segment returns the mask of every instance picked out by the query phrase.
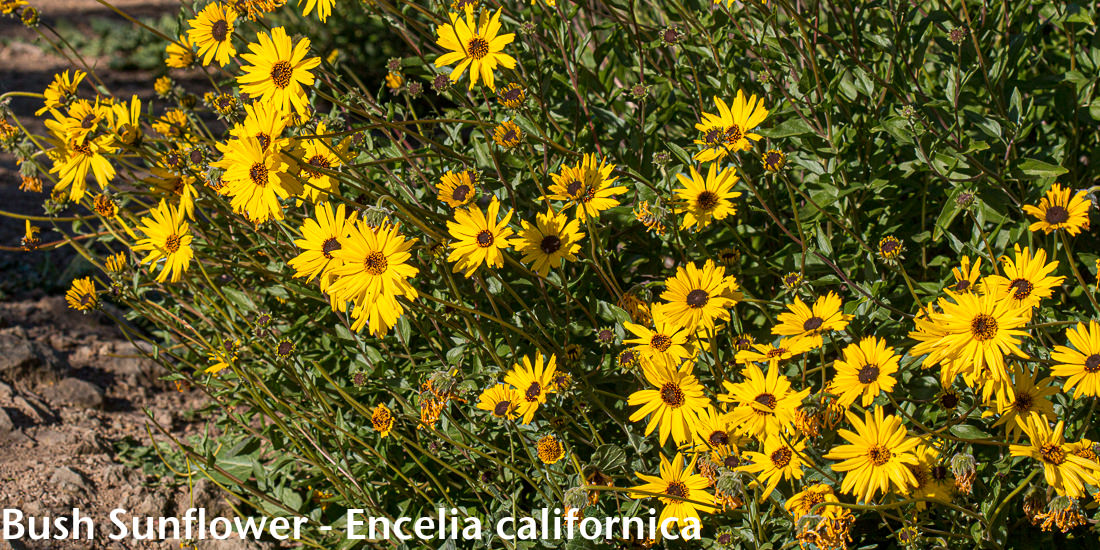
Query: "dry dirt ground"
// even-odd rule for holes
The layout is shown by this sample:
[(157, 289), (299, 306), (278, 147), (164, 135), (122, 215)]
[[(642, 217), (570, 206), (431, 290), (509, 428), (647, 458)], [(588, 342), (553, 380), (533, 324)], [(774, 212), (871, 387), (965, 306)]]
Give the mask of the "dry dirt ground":
[[(136, 516), (180, 515), (192, 503), (213, 511), (228, 510), (222, 497), (203, 481), (193, 491), (170, 480), (147, 476), (139, 469), (124, 464), (118, 450), (123, 445), (148, 442), (146, 412), (181, 438), (203, 429), (203, 421), (185, 414), (201, 405), (202, 397), (197, 391), (182, 392), (159, 380), (165, 370), (144, 358), (103, 313), (84, 314), (68, 309), (62, 296), (79, 263), (71, 252), (61, 250), (30, 253), (0, 251), (0, 508), (18, 508), (28, 515), (55, 515), (76, 508), (95, 519), (97, 526), (109, 526), (107, 515), (113, 508), (126, 508)], [(69, 62), (48, 52), (44, 43), (34, 44), (35, 34), (12, 19), (0, 17), (0, 93), (16, 90), (41, 91)], [(20, 192), (13, 156), (0, 154), (0, 210), (40, 216), (43, 194)], [(47, 22), (64, 21), (78, 26), (93, 17), (113, 17), (110, 11), (95, 0), (30, 0)], [(0, 542), (0, 550), (68, 548), (180, 548), (180, 542), (153, 543), (99, 540), (93, 542)], [(115, 93), (149, 95), (154, 75), (148, 72), (96, 70)], [(174, 13), (180, 4), (172, 0), (120, 0), (114, 4), (137, 16)], [(0, 216), (0, 246), (18, 246), (23, 230), (23, 222)], [(28, 116), (40, 105), (38, 100), (18, 99), (11, 104), (17, 115)], [(239, 541), (200, 544), (198, 548), (252, 548), (256, 545)], [(119, 17), (119, 32), (136, 32)], [(42, 231), (43, 243), (56, 239), (58, 234)], [(90, 59), (91, 66), (107, 67), (106, 59)], [(42, 131), (36, 123), (30, 131)]]

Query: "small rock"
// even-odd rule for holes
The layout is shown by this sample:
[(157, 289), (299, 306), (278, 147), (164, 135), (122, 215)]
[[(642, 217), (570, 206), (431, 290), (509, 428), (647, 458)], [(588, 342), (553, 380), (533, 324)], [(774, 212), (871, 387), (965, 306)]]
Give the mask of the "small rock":
[(31, 340), (21, 326), (0, 330), (0, 377), (10, 382), (15, 380), (35, 382), (54, 381), (59, 378), (65, 364), (59, 355), (47, 345)]
[(63, 490), (71, 492), (85, 491), (89, 488), (87, 482), (82, 475), (70, 468), (62, 466), (55, 469), (50, 479), (50, 483)]
[(11, 386), (7, 384), (0, 382), (0, 402), (6, 402), (11, 400), (14, 394), (14, 392)]
[(0, 441), (8, 439), (15, 428), (14, 424), (7, 412), (2, 408), (0, 408)]
[(42, 388), (41, 392), (48, 401), (55, 405), (64, 405), (87, 409), (102, 409), (104, 402), (104, 391), (97, 386), (89, 382), (75, 378), (65, 378), (56, 385)]

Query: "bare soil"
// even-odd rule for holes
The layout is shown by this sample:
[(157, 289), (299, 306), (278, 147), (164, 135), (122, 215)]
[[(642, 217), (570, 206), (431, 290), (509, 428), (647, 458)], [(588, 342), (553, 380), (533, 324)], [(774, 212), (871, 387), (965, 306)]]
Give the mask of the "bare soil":
[[(150, 476), (126, 462), (118, 450), (150, 442), (147, 431), (151, 418), (182, 439), (203, 429), (203, 421), (187, 415), (203, 404), (203, 394), (160, 381), (165, 369), (146, 359), (103, 312), (84, 314), (67, 308), (63, 295), (71, 279), (82, 271), (81, 259), (67, 249), (31, 252), (0, 251), (0, 508), (18, 508), (29, 516), (58, 516), (77, 508), (105, 529), (111, 509), (125, 508), (135, 516), (174, 516), (195, 505), (215, 512), (227, 509), (222, 496), (203, 480), (192, 489), (169, 477)], [(0, 94), (11, 91), (42, 91), (57, 73), (73, 66), (13, 18), (0, 17)], [(44, 22), (80, 25), (94, 17), (117, 18), (120, 32), (137, 32), (129, 23), (95, 0), (32, 0)], [(20, 192), (14, 156), (0, 153), (0, 211), (41, 216), (44, 194)], [(89, 64), (113, 92), (126, 96), (134, 92), (148, 99), (155, 74), (148, 71), (110, 71), (106, 59), (88, 59)], [(181, 548), (180, 541), (157, 543), (107, 540), (101, 536), (92, 542), (0, 541), (0, 550), (71, 548)], [(178, 11), (177, 0), (117, 0), (112, 3), (134, 16), (153, 16)], [(0, 246), (17, 247), (24, 230), (22, 221), (0, 215)], [(15, 98), (10, 105), (33, 133), (43, 132), (42, 124), (28, 120), (41, 103), (38, 99)], [(227, 541), (201, 544), (197, 548), (254, 548), (252, 543)], [(40, 238), (45, 243), (59, 236), (45, 228)]]

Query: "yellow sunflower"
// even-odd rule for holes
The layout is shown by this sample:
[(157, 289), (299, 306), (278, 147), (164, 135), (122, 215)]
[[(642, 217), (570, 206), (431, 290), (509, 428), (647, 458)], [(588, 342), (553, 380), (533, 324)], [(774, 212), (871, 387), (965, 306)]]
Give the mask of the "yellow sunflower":
[(730, 419), (740, 432), (762, 441), (777, 437), (780, 432), (787, 431), (793, 423), (796, 409), (810, 393), (809, 388), (794, 392), (787, 377), (780, 374), (778, 367), (770, 367), (766, 374), (755, 364), (750, 364), (743, 371), (745, 379), (738, 383), (723, 381), (723, 385), (728, 393), (718, 395), (718, 401), (734, 405), (730, 413)]
[(795, 519), (796, 523), (803, 516), (808, 514), (823, 515), (828, 511), (841, 508), (837, 507), (824, 506), (814, 510), (815, 505), (823, 503), (839, 502), (831, 486), (820, 483), (816, 483), (791, 496), (783, 505)]
[(535, 412), (541, 404), (545, 404), (549, 394), (557, 391), (554, 382), (557, 373), (556, 356), (552, 354), (546, 360), (541, 352), (537, 352), (533, 361), (529, 356), (524, 356), (521, 363), (514, 364), (512, 368), (504, 377), (504, 382), (514, 388), (521, 398), (516, 413), (522, 417), (521, 424), (528, 424), (533, 420)]
[(524, 134), (517, 124), (510, 120), (508, 120), (499, 124), (493, 129), (492, 138), (495, 143), (499, 146), (506, 149), (510, 149), (520, 144), (523, 140)]
[(944, 289), (946, 292), (963, 293), (969, 293), (977, 291), (976, 287), (981, 276), (980, 270), (981, 260), (980, 256), (971, 263), (970, 257), (964, 255), (960, 257), (960, 261), (959, 266), (951, 268), (955, 283)]
[(166, 66), (170, 68), (186, 69), (191, 67), (196, 62), (195, 47), (190, 38), (186, 35), (180, 35), (177, 42), (169, 43), (166, 47), (166, 52), (167, 56), (165, 62)]
[(823, 343), (822, 334), (828, 331), (840, 331), (846, 328), (852, 316), (842, 313), (842, 301), (838, 295), (831, 291), (825, 295), (817, 298), (812, 307), (806, 305), (799, 297), (795, 297), (795, 302), (787, 306), (789, 311), (779, 314), (777, 320), (781, 323), (772, 329), (773, 334), (791, 337), (795, 339), (806, 339), (813, 343), (814, 348), (820, 347)]
[(930, 351), (929, 360), (943, 365), (943, 377), (949, 382), (955, 375), (962, 374), (967, 382), (973, 386), (978, 381), (986, 380), (984, 398), (988, 399), (994, 389), (1011, 393), (1011, 382), (1005, 369), (1004, 358), (1006, 354), (1024, 358), (1028, 357), (1019, 347), (1022, 338), (1028, 336), (1022, 329), (1027, 320), (1028, 310), (1013, 306), (1009, 298), (1000, 299), (991, 292), (980, 296), (971, 294), (955, 294), (951, 300), (939, 300), (942, 312), (931, 312), (926, 326), (928, 332), (923, 346), (914, 347), (911, 353), (915, 354)]
[(66, 293), (65, 297), (69, 307), (81, 311), (85, 311), (96, 309), (99, 303), (96, 289), (91, 277), (84, 277), (84, 278), (73, 280), (70, 288)]
[(524, 255), (521, 261), (532, 264), (532, 270), (545, 278), (551, 269), (561, 266), (563, 261), (576, 262), (576, 254), (580, 249), (580, 241), (586, 234), (579, 232), (580, 222), (575, 219), (571, 220), (563, 213), (556, 213), (548, 206), (546, 214), (536, 214), (536, 223), (522, 222), (522, 229), (515, 243), (519, 252)]
[(1050, 358), (1056, 362), (1051, 371), (1054, 376), (1068, 377), (1064, 384), (1064, 391), (1074, 390), (1073, 398), (1077, 399), (1088, 396), (1100, 398), (1100, 323), (1094, 320), (1087, 325), (1080, 323), (1066, 331), (1065, 335), (1073, 347), (1055, 346)]
[[(918, 445), (914, 448), (913, 453), (917, 460), (916, 464), (907, 465), (916, 483), (907, 490), (907, 494), (913, 497), (947, 503), (951, 501), (955, 490), (955, 484), (949, 467), (941, 457), (940, 452), (925, 439), (922, 439)], [(918, 504), (918, 509), (923, 509), (926, 505), (922, 502)]]
[(162, 200), (156, 208), (150, 211), (151, 216), (144, 217), (138, 230), (144, 234), (144, 238), (138, 240), (132, 248), (135, 252), (148, 251), (141, 263), (156, 264), (163, 258), (164, 263), (157, 278), (157, 282), (178, 282), (188, 269), (193, 256), (192, 237), (188, 224), (185, 220), (182, 212)]
[(705, 179), (694, 167), (690, 167), (690, 178), (682, 174), (677, 174), (677, 178), (683, 186), (675, 191), (677, 201), (674, 211), (679, 214), (683, 214), (681, 229), (686, 229), (694, 225), (697, 232), (710, 224), (712, 220), (721, 220), (736, 213), (736, 207), (731, 201), (743, 194), (732, 189), (739, 179), (733, 168), (723, 168), (719, 173), (717, 163), (711, 163)]
[(291, 160), (282, 153), (271, 149), (264, 149), (260, 141), (254, 138), (233, 139), (224, 145), (219, 142), (218, 147), (224, 158), (210, 165), (225, 169), (221, 179), (228, 188), (227, 193), (231, 198), (231, 206), (237, 212), (245, 215), (254, 223), (261, 223), (270, 219), (283, 219), (283, 211), (279, 200), (300, 194), (304, 187), (289, 173)]
[(682, 360), (688, 358), (690, 354), (685, 346), (690, 332), (662, 316), (658, 315), (654, 317), (654, 329), (642, 325), (628, 322), (623, 323), (624, 328), (637, 337), (629, 340), (624, 339), (624, 344), (632, 344), (643, 362), (650, 361), (666, 367), (677, 367)]
[(833, 362), (836, 373), (832, 381), (833, 393), (837, 394), (841, 405), (847, 407), (860, 398), (862, 407), (868, 407), (881, 392), (891, 393), (896, 382), (893, 375), (898, 371), (900, 357), (881, 339), (874, 337), (863, 338), (858, 344), (849, 344), (843, 351), (843, 358)]
[(1039, 305), (1041, 299), (1051, 297), (1054, 288), (1062, 283), (1064, 276), (1053, 277), (1049, 275), (1057, 268), (1059, 261), (1046, 262), (1046, 252), (1042, 249), (1037, 249), (1033, 257), (1029, 248), (1015, 245), (1015, 260), (1006, 257), (1001, 260), (1005, 276), (993, 275), (986, 277), (985, 281), (994, 293), (1006, 295), (1011, 306), (1030, 309)]
[(761, 501), (765, 500), (774, 490), (780, 481), (801, 479), (803, 474), (802, 468), (805, 445), (804, 439), (789, 445), (779, 437), (770, 437), (764, 441), (763, 452), (747, 452), (743, 455), (751, 462), (736, 469), (754, 474), (760, 484), (764, 485), (764, 489), (761, 495)]
[(1052, 430), (1045, 418), (1037, 415), (1032, 415), (1017, 420), (1021, 428), (1026, 434), (1030, 443), (1026, 445), (1011, 445), (1009, 449), (1012, 456), (1031, 458), (1042, 464), (1046, 482), (1057, 494), (1071, 498), (1079, 498), (1087, 495), (1085, 484), (1096, 485), (1098, 482), (1093, 473), (1100, 467), (1096, 462), (1070, 452), (1064, 439), (1064, 421), (1059, 421)]
[(248, 43), (249, 52), (240, 57), (251, 65), (242, 66), (242, 74), (236, 78), (242, 92), (258, 100), (280, 106), (285, 111), (291, 110), (303, 116), (311, 112), (304, 88), (314, 85), (315, 77), (310, 71), (322, 62), (318, 57), (307, 58), (310, 47), (310, 39), (303, 38), (295, 43), (287, 34), (283, 27), (276, 27), (269, 33), (258, 33), (258, 43)]
[(514, 40), (514, 33), (498, 34), (501, 29), (499, 9), (490, 16), (488, 12), (481, 13), (476, 25), (472, 10), (467, 11), (464, 16), (457, 13), (450, 13), (450, 24), (441, 25), (437, 31), (437, 44), (449, 52), (436, 59), (435, 66), (440, 67), (459, 62), (450, 73), (450, 81), (457, 82), (469, 67), (471, 90), (479, 79), (491, 89), (495, 91), (494, 72), (498, 65), (510, 69), (515, 68), (516, 60), (509, 55), (502, 53), (503, 48)]
[(208, 65), (215, 59), (221, 67), (228, 64), (230, 59), (237, 53), (232, 43), (232, 37), (237, 17), (237, 13), (227, 5), (215, 2), (207, 5), (192, 19), (188, 23), (190, 27), (187, 33), (190, 42), (198, 46), (198, 54), (203, 57), (203, 66)]
[(44, 106), (35, 112), (35, 116), (40, 116), (52, 110), (60, 108), (66, 105), (70, 99), (74, 96), (79, 85), (87, 75), (84, 71), (74, 70), (72, 76), (67, 69), (65, 72), (56, 74), (53, 80), (43, 92), (44, 98)]
[(1084, 190), (1075, 192), (1071, 189), (1062, 187), (1055, 182), (1038, 206), (1028, 205), (1023, 206), (1024, 211), (1038, 220), (1029, 227), (1032, 232), (1041, 230), (1046, 234), (1063, 229), (1070, 235), (1076, 235), (1083, 229), (1088, 229), (1089, 225), (1088, 211), (1091, 205)]
[(583, 221), (589, 216), (598, 217), (600, 212), (619, 205), (621, 203), (612, 196), (625, 192), (627, 188), (620, 186), (612, 186), (617, 178), (612, 173), (616, 165), (607, 163), (593, 154), (586, 154), (580, 163), (573, 165), (563, 165), (558, 173), (551, 174), (552, 183), (549, 187), (548, 192), (542, 199), (566, 201), (567, 206), (577, 205), (576, 216)]
[(494, 417), (509, 420), (516, 418), (518, 409), (523, 400), (523, 396), (516, 389), (505, 384), (496, 384), (484, 390), (480, 395), (476, 408), (487, 411)]
[(331, 13), (336, 2), (334, 0), (299, 0), (298, 5), (301, 6), (304, 1), (305, 5), (302, 15), (307, 17), (316, 6), (317, 11), (317, 16), (322, 23), (326, 22), (327, 18)]
[(705, 395), (703, 387), (692, 373), (693, 367), (692, 362), (686, 362), (678, 369), (672, 366), (644, 362), (643, 372), (646, 379), (655, 389), (647, 389), (636, 391), (629, 396), (628, 401), (629, 406), (642, 406), (638, 410), (634, 411), (629, 418), (633, 423), (649, 415), (649, 421), (644, 435), (649, 436), (655, 428), (659, 428), (659, 440), (662, 447), (671, 435), (676, 444), (683, 444), (692, 441), (699, 415), (710, 406), (710, 400)]
[(499, 267), (504, 264), (502, 251), (515, 244), (509, 238), (515, 233), (507, 226), (514, 212), (509, 211), (502, 220), (498, 221), (500, 206), (499, 200), (494, 196), (485, 213), (475, 205), (455, 211), (455, 220), (447, 222), (449, 234), (457, 241), (447, 260), (455, 263), (453, 272), (463, 271), (466, 277), (471, 277), (482, 263), (491, 268)]
[(695, 154), (694, 159), (701, 162), (710, 162), (725, 157), (728, 153), (751, 149), (754, 141), (758, 141), (762, 136), (751, 132), (765, 120), (769, 112), (764, 108), (762, 100), (758, 102), (757, 97), (753, 95), (746, 99), (742, 91), (738, 90), (732, 105), (728, 105), (718, 97), (713, 98), (719, 114), (703, 113), (701, 122), (694, 126), (702, 134), (702, 138), (694, 140), (696, 144), (702, 146), (702, 150)]
[(729, 308), (738, 302), (730, 296), (739, 289), (734, 277), (725, 275), (725, 268), (708, 259), (701, 268), (692, 263), (679, 267), (674, 275), (664, 281), (665, 288), (660, 297), (667, 302), (656, 306), (655, 311), (679, 326), (693, 331), (699, 328), (713, 329), (717, 320), (730, 320)]
[(457, 172), (448, 171), (440, 177), (440, 181), (436, 186), (438, 199), (452, 208), (460, 208), (472, 202), (476, 197), (476, 189), (477, 173), (469, 170), (462, 170)]
[(747, 349), (738, 350), (735, 356), (736, 361), (742, 363), (765, 363), (773, 367), (780, 362), (802, 354), (813, 349), (813, 343), (806, 339), (782, 339), (774, 344), (770, 343), (760, 343), (750, 342)]
[(339, 239), (339, 247), (330, 254), (340, 263), (329, 270), (334, 280), (327, 291), (337, 302), (354, 301), (358, 312), (357, 318), (368, 323), (374, 336), (381, 335), (394, 325), (403, 312), (403, 308), (395, 301), (399, 296), (413, 301), (419, 295), (409, 281), (419, 273), (419, 269), (409, 264), (411, 257), (410, 250), (414, 242), (401, 234), (398, 226), (385, 221), (375, 225), (368, 224), (364, 219), (360, 218), (344, 226), (348, 233)]
[(264, 150), (270, 149), (281, 150), (288, 146), (290, 142), (289, 138), (283, 137), (283, 133), (289, 124), (288, 113), (281, 105), (261, 100), (245, 105), (245, 117), (243, 121), (234, 125), (230, 132), (231, 137), (242, 139), (250, 137), (257, 139)]
[(1060, 389), (1052, 384), (1053, 378), (1047, 377), (1037, 381), (1038, 373), (1029, 371), (1024, 365), (1017, 365), (1013, 370), (1012, 375), (1014, 379), (1012, 398), (998, 396), (995, 403), (997, 413), (1000, 417), (994, 426), (1005, 425), (1009, 439), (1016, 441), (1021, 434), (1020, 427), (1016, 419), (1036, 415), (1043, 417), (1045, 421), (1056, 421), (1057, 417), (1050, 396), (1059, 393)]
[(688, 519), (693, 519), (697, 528), (700, 520), (699, 512), (713, 513), (715, 508), (709, 504), (714, 502), (714, 496), (705, 490), (711, 483), (703, 476), (695, 473), (695, 458), (685, 466), (683, 454), (677, 453), (671, 462), (662, 454), (661, 459), (659, 476), (652, 476), (636, 472), (636, 476), (646, 483), (630, 489), (644, 493), (630, 493), (630, 498), (641, 499), (656, 496), (665, 506), (657, 522), (663, 526), (666, 519), (676, 518), (678, 526), (682, 529), (688, 525)]
[(85, 194), (87, 189), (86, 179), (90, 171), (102, 189), (106, 188), (114, 178), (116, 171), (107, 156), (117, 152), (112, 136), (103, 135), (93, 138), (84, 138), (79, 141), (72, 141), (56, 148), (51, 156), (55, 160), (49, 172), (59, 175), (54, 192), (69, 189), (69, 201), (79, 202)]
[(317, 137), (305, 139), (300, 142), (301, 152), (301, 161), (298, 165), (306, 179), (301, 197), (315, 203), (338, 191), (339, 180), (333, 177), (330, 172), (342, 166), (341, 157), (347, 155), (348, 142), (333, 143), (331, 138), (322, 136), (328, 131), (324, 122), (319, 122), (314, 132)]
[(835, 472), (845, 472), (840, 491), (856, 496), (859, 501), (870, 502), (878, 492), (889, 493), (892, 489), (904, 493), (917, 484), (909, 467), (919, 463), (913, 451), (920, 442), (918, 438), (909, 436), (902, 425), (900, 418), (894, 415), (885, 415), (881, 406), (866, 411), (863, 419), (850, 412), (846, 416), (856, 431), (840, 429), (838, 434), (850, 443), (833, 447), (823, 458), (842, 461), (831, 466)]
[(315, 217), (306, 219), (300, 230), (303, 238), (294, 242), (303, 252), (288, 261), (288, 266), (295, 269), (294, 277), (306, 277), (307, 283), (320, 276), (320, 289), (326, 291), (332, 279), (331, 269), (342, 262), (332, 254), (342, 248), (341, 239), (346, 239), (355, 223), (357, 215), (354, 211), (346, 216), (344, 204), (339, 204), (334, 210), (330, 202), (322, 202), (315, 207)]

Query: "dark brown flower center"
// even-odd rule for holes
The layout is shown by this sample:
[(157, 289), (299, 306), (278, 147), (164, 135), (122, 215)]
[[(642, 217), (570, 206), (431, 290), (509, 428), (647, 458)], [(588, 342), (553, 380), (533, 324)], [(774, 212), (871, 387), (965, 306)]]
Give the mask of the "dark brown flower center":
[(706, 305), (709, 300), (709, 295), (705, 290), (699, 289), (694, 289), (687, 294), (686, 303), (690, 308), (697, 309)]
[(1069, 211), (1064, 207), (1056, 205), (1052, 205), (1047, 210), (1045, 214), (1045, 221), (1048, 223), (1053, 225), (1065, 223), (1069, 218)]
[(655, 334), (651, 340), (651, 346), (657, 351), (663, 353), (671, 347), (672, 341), (670, 337), (662, 334)]
[(1013, 406), (1018, 413), (1026, 413), (1033, 407), (1033, 397), (1026, 393), (1022, 393), (1017, 393)]
[(252, 182), (256, 185), (262, 187), (266, 186), (268, 183), (268, 170), (265, 164), (261, 163), (254, 163), (249, 170), (249, 176)]
[(287, 357), (293, 352), (294, 346), (292, 342), (288, 341), (282, 341), (277, 345), (276, 352), (280, 357)]
[(777, 358), (775, 357), (780, 357), (787, 352), (787, 348), (777, 347), (767, 351), (765, 354), (765, 358), (770, 359)]
[(941, 406), (947, 409), (953, 409), (958, 406), (959, 400), (958, 395), (952, 392), (941, 394), (940, 398), (940, 402)]
[(494, 405), (493, 414), (498, 417), (504, 417), (511, 406), (511, 402), (506, 400), (498, 402), (495, 406)]
[(979, 314), (972, 319), (971, 326), (971, 331), (974, 338), (980, 341), (990, 340), (996, 336), (998, 328), (998, 324), (996, 320), (993, 316), (986, 314)]
[(474, 36), (469, 41), (467, 45), (467, 54), (475, 60), (479, 60), (485, 57), (489, 52), (489, 42), (480, 36)]
[(814, 331), (820, 328), (823, 324), (824, 320), (820, 317), (815, 316), (808, 319), (804, 322), (803, 327), (804, 331)]
[(371, 251), (364, 260), (364, 270), (369, 274), (378, 276), (377, 275), (384, 274), (388, 267), (388, 261), (384, 253), (380, 251)]
[(463, 184), (454, 188), (452, 192), (452, 199), (457, 202), (464, 202), (469, 195), (471, 188), (467, 185)]
[(96, 117), (95, 113), (89, 113), (81, 120), (81, 127), (84, 129), (88, 129), (92, 128), (96, 121)]
[(865, 365), (858, 371), (858, 379), (861, 384), (870, 384), (876, 381), (879, 376), (880, 370), (877, 365)]
[(780, 152), (776, 151), (767, 151), (765, 159), (765, 163), (767, 168), (773, 170), (777, 169), (783, 160), (783, 156)]
[(948, 475), (949, 469), (942, 465), (936, 465), (931, 468), (929, 472), (932, 478), (937, 481), (942, 481), (946, 479)]
[(740, 126), (735, 123), (726, 129), (724, 137), (727, 144), (736, 145), (743, 137), (743, 132)]
[(331, 164), (327, 158), (323, 155), (318, 154), (313, 156), (307, 161), (307, 166), (303, 168), (310, 176), (315, 178), (323, 175), (324, 174), (315, 168), (330, 169)]
[(557, 251), (561, 248), (562, 241), (561, 238), (556, 235), (547, 235), (540, 241), (540, 249), (546, 254), (551, 254)]
[(887, 463), (892, 458), (893, 454), (889, 449), (881, 445), (873, 445), (868, 451), (868, 456), (875, 466), (881, 466)]
[(688, 487), (682, 481), (670, 481), (664, 494), (674, 497), (681, 498), (686, 498), (689, 493)]
[(713, 147), (718, 144), (719, 140), (723, 134), (723, 129), (716, 127), (707, 130), (704, 134), (703, 139), (706, 144)]
[(225, 19), (220, 19), (212, 23), (211, 30), (211, 36), (218, 42), (225, 42), (228, 36), (228, 23)]
[(955, 290), (959, 292), (965, 291), (969, 288), (971, 284), (969, 280), (965, 279), (957, 282), (955, 286)]
[(268, 134), (261, 132), (255, 136), (260, 143), (262, 149), (267, 149), (271, 143), (271, 138)]
[(1055, 465), (1059, 465), (1065, 462), (1066, 454), (1060, 445), (1052, 443), (1046, 443), (1041, 445), (1039, 450), (1041, 457), (1044, 461)]
[(775, 468), (780, 469), (785, 467), (790, 463), (793, 452), (788, 448), (784, 447), (776, 450), (771, 453), (770, 458)]
[(324, 257), (328, 259), (333, 259), (332, 253), (337, 250), (341, 250), (341, 246), (337, 238), (332, 237), (325, 240), (322, 244), (321, 251)]
[(775, 407), (777, 406), (777, 399), (772, 393), (762, 393), (755, 397), (754, 401), (759, 404), (767, 408), (769, 410), (762, 410), (754, 408), (755, 412), (760, 415), (773, 415)]
[(476, 236), (476, 244), (480, 247), (484, 248), (488, 247), (492, 245), (494, 241), (494, 236), (492, 232), (488, 230), (481, 230)]
[(712, 446), (718, 446), (727, 445), (730, 439), (729, 434), (725, 431), (719, 430), (715, 430), (709, 435), (708, 440)]
[(178, 251), (180, 247), (181, 243), (181, 237), (175, 234), (172, 234), (167, 237), (165, 241), (165, 248), (170, 254)]
[(684, 405), (685, 401), (685, 395), (681, 388), (676, 384), (670, 382), (664, 384), (660, 391), (660, 395), (663, 402), (667, 405), (674, 408), (678, 408)]
[(523, 94), (523, 89), (518, 87), (513, 87), (506, 90), (502, 95), (503, 99), (507, 102), (514, 102), (519, 100)]
[(1084, 370), (1089, 373), (1094, 373), (1100, 371), (1100, 354), (1094, 354), (1086, 358), (1084, 362)]
[(719, 202), (719, 196), (715, 193), (711, 191), (702, 191), (697, 197), (697, 208), (703, 212), (709, 212), (717, 206)]
[(723, 466), (730, 469), (737, 468), (741, 462), (738, 456), (734, 455), (730, 455), (723, 459)]
[(1026, 279), (1019, 278), (1014, 280), (1010, 283), (1009, 287), (1013, 292), (1013, 297), (1018, 300), (1026, 299), (1031, 294), (1034, 289), (1034, 285)]
[(524, 395), (525, 399), (529, 402), (533, 402), (537, 400), (540, 396), (542, 392), (542, 388), (540, 382), (532, 382), (526, 390)]
[(881, 250), (882, 254), (887, 256), (892, 255), (896, 251), (897, 251), (900, 245), (900, 242), (896, 240), (891, 239), (885, 241), (881, 246)]
[(571, 197), (575, 198), (579, 198), (582, 194), (582, 189), (583, 183), (578, 180), (573, 180), (568, 183), (565, 187), (567, 194)]
[(286, 88), (290, 83), (293, 72), (293, 67), (288, 61), (279, 61), (273, 65), (271, 71), (271, 78), (276, 87), (281, 88)]

